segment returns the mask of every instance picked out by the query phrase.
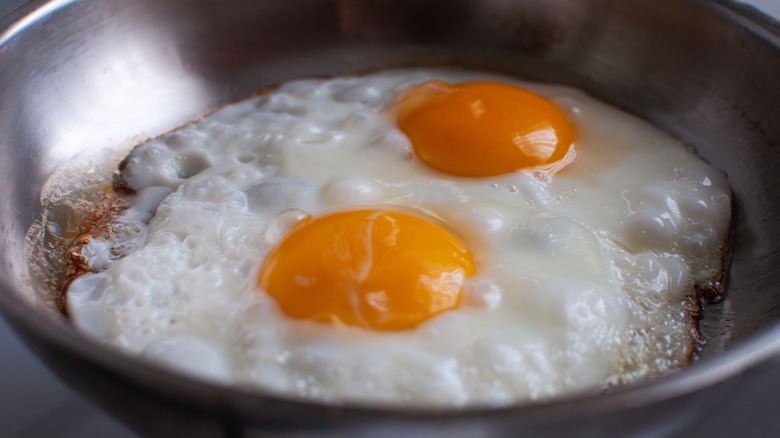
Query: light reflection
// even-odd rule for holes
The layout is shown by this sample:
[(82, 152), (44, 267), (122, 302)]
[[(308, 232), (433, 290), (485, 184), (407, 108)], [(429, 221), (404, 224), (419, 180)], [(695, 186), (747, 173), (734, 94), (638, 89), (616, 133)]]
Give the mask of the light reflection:
[(176, 40), (167, 39), (154, 32), (138, 32), (129, 28), (120, 30), (95, 29), (92, 34), (76, 33), (62, 36), (67, 41), (59, 50), (39, 55), (39, 59), (48, 58), (50, 64), (35, 70), (20, 85), (24, 88), (23, 120), (34, 142), (42, 145), (45, 155), (40, 164), (40, 171), (47, 175), (58, 165), (78, 153), (131, 144), (146, 138), (156, 136), (195, 117), (217, 103), (208, 83), (181, 62)]
[(513, 142), (523, 154), (534, 159), (540, 163), (545, 163), (552, 157), (555, 151), (558, 140), (555, 130), (551, 127), (543, 129), (534, 129), (529, 133), (517, 134), (512, 140)]
[(14, 22), (0, 34), (0, 47), (2, 47), (28, 28), (33, 26), (46, 19), (49, 15), (75, 1), (76, 0), (65, 0), (61, 1), (53, 1), (45, 3), (33, 11), (22, 17), (18, 20)]

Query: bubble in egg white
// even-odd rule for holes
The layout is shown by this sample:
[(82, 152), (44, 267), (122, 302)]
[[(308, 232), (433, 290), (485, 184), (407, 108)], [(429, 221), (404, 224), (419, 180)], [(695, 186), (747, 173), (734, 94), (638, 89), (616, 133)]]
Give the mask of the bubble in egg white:
[(385, 96), (385, 92), (378, 87), (370, 84), (356, 84), (358, 85), (349, 86), (335, 93), (334, 96), (335, 100), (345, 102), (360, 103), (366, 105), (378, 104)]
[(397, 156), (410, 159), (413, 153), (411, 144), (407, 137), (397, 130), (387, 130), (389, 131), (381, 132), (371, 139), (371, 144), (377, 148), (381, 148), (385, 150), (394, 152)]
[(333, 178), (327, 181), (320, 190), (320, 197), (327, 205), (333, 208), (341, 208), (359, 204), (376, 205), (388, 198), (391, 192), (390, 188), (385, 187), (378, 182), (362, 178), (341, 176)]
[(281, 240), (285, 233), (296, 224), (308, 216), (308, 213), (298, 209), (287, 209), (276, 215), (269, 223), (265, 233), (265, 238), (269, 244), (274, 244)]

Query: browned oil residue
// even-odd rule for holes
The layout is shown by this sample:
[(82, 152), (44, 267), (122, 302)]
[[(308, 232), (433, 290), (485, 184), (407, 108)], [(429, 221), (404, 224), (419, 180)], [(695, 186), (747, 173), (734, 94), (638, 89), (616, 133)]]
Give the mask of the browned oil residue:
[(66, 249), (64, 254), (66, 263), (63, 285), (55, 298), (55, 302), (59, 311), (68, 317), (66, 302), (67, 298), (67, 290), (69, 286), (77, 277), (86, 272), (93, 272), (83, 254), (85, 247), (94, 238), (109, 238), (111, 233), (111, 225), (121, 213), (128, 208), (128, 200), (129, 192), (113, 187), (106, 190), (102, 201), (95, 210), (91, 212), (83, 225), (83, 230)]

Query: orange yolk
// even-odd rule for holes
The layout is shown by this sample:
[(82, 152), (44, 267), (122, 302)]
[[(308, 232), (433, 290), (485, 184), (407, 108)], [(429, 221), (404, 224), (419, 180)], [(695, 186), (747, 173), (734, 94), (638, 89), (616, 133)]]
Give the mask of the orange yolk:
[(567, 154), (575, 139), (575, 129), (561, 110), (544, 98), (529, 91), (510, 85), (488, 82), (474, 82), (452, 85), (439, 81), (431, 81), (409, 88), (398, 102), (397, 122), (400, 129), (409, 137), (416, 155), (430, 167), (446, 173), (463, 176), (480, 177), (498, 175), (560, 162)]
[(296, 224), (269, 253), (260, 269), (258, 285), (275, 299), (283, 312), (289, 317), (382, 330), (409, 329), (440, 313), (458, 307), (464, 279), (474, 274), (474, 264), (470, 254), (461, 241), (439, 226), (410, 214), (388, 210), (367, 209), (333, 213), (315, 218), (309, 217)]

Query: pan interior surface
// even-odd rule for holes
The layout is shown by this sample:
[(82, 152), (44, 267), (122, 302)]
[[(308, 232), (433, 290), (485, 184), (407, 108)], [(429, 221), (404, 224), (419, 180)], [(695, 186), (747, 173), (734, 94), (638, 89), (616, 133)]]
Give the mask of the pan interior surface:
[[(175, 424), (206, 436), (226, 431), (287, 430), (290, 426), (368, 432), (380, 426), (413, 427), (432, 435), (446, 430), (507, 431), (578, 430), (578, 417), (612, 418), (579, 433), (627, 432), (652, 424), (660, 430), (679, 430), (685, 423), (682, 416), (707, 410), (690, 406), (712, 394), (725, 395), (731, 387), (716, 382), (780, 351), (776, 322), (780, 316), (779, 230), (773, 223), (780, 210), (776, 166), (780, 141), (780, 80), (780, 31), (770, 23), (747, 19), (728, 2), (659, 0), (655, 2), (592, 0), (441, 1), (385, 0), (374, 2), (317, 0), (302, 6), (282, 1), (117, 1), (32, 2), (24, 19), (5, 23), (0, 39), (0, 176), (6, 189), (0, 192), (1, 308), (26, 341), (67, 380), (145, 434), (158, 434)], [(39, 215), (41, 187), (55, 168), (77, 154), (127, 145), (174, 128), (212, 108), (293, 78), (361, 73), (391, 67), (448, 65), (480, 68), (539, 81), (571, 85), (644, 118), (695, 150), (700, 157), (725, 173), (734, 192), (735, 232), (728, 298), (706, 307), (700, 327), (707, 340), (698, 363), (679, 375), (652, 384), (590, 400), (577, 398), (544, 405), (462, 413), (378, 412), (370, 409), (315, 406), (200, 385), (96, 348), (55, 315), (34, 308), (21, 297), (25, 233)], [(143, 416), (156, 410), (140, 407), (151, 397), (167, 418), (144, 425)], [(614, 421), (620, 411), (629, 411), (625, 421)], [(309, 413), (308, 421), (299, 421), (300, 412)], [(107, 393), (125, 394), (112, 400)]]

